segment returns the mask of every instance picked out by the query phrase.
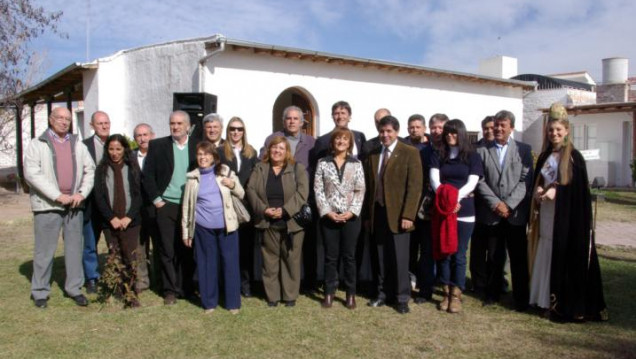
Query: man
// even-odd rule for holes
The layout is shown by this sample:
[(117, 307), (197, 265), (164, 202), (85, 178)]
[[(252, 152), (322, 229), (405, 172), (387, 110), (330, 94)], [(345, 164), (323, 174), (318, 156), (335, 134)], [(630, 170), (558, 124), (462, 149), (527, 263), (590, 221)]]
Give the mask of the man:
[(426, 122), (425, 117), (419, 114), (415, 114), (410, 116), (408, 120), (407, 127), (409, 135), (406, 139), (406, 143), (407, 142), (421, 151), (422, 149), (430, 144), (430, 136), (426, 132)]
[(494, 116), (486, 116), (481, 123), (482, 133), (482, 137), (476, 144), (477, 146), (481, 146), (485, 145), (490, 142), (494, 141)]
[[(373, 138), (368, 140), (363, 144), (362, 151), (364, 157), (373, 151), (374, 149), (381, 148), (381, 144), (379, 136)], [(385, 108), (379, 108), (374, 114), (374, 124), (379, 134), (379, 123), (382, 118), (391, 115), (391, 111)]]
[(510, 260), (515, 307), (519, 312), (527, 309), (529, 300), (526, 227), (528, 219), (531, 195), (532, 177), (532, 158), (530, 146), (510, 138), (515, 125), (515, 115), (503, 109), (494, 116), (494, 141), (476, 149), (484, 164), (484, 177), (480, 179), (476, 191), (480, 199), (477, 211), (477, 222), (486, 225), (486, 238), (492, 238), (492, 243), (489, 243), (486, 263), (487, 275), (485, 305), (497, 303), (502, 287), (502, 273), (505, 262), (505, 252), (507, 247)]
[(267, 151), (269, 144), (274, 137), (283, 136), (287, 139), (290, 145), (292, 153), (296, 162), (302, 163), (306, 169), (310, 170), (310, 152), (314, 147), (316, 140), (311, 136), (307, 135), (302, 132), (302, 128), (305, 121), (303, 112), (298, 106), (289, 106), (283, 110), (283, 131), (278, 131), (273, 133), (267, 137), (260, 151), (259, 158), (262, 158)]
[(383, 305), (394, 296), (397, 302), (396, 309), (399, 313), (404, 314), (409, 312), (408, 302), (411, 295), (410, 280), (408, 270), (410, 234), (414, 227), (422, 186), (422, 169), (418, 151), (414, 148), (398, 141), (399, 123), (395, 117), (385, 116), (379, 123), (379, 136), (382, 147), (374, 149), (366, 159), (367, 201), (369, 205), (367, 218), (372, 234), (372, 262), (374, 266), (374, 277), (377, 287), (376, 297), (367, 304), (375, 308)]
[[(83, 263), (86, 285), (86, 292), (90, 294), (96, 293), (97, 289), (96, 283), (99, 278), (97, 245), (102, 231), (102, 220), (97, 207), (93, 200), (92, 194), (90, 194), (85, 203), (83, 232), (84, 240)], [(83, 141), (96, 165), (100, 163), (104, 154), (104, 145), (110, 134), (110, 120), (108, 114), (103, 111), (97, 111), (91, 115), (90, 125), (94, 131), (94, 135)]]
[[(486, 235), (486, 230), (485, 225), (476, 222), (475, 227), (472, 235), (470, 249), (470, 266), (472, 290), (480, 296), (484, 294), (486, 285), (486, 261), (488, 242)], [(478, 148), (486, 145), (494, 140), (494, 116), (487, 116), (481, 121), (482, 137), (475, 145)], [(479, 208), (479, 197), (475, 198), (476, 208)], [(503, 285), (504, 287), (508, 286), (505, 280), (505, 273), (501, 273), (504, 274)]]
[[(311, 157), (316, 141), (312, 136), (307, 135), (302, 132), (302, 128), (305, 121), (303, 112), (298, 106), (289, 106), (283, 110), (283, 131), (278, 131), (267, 137), (263, 147), (260, 151), (260, 159), (266, 152), (269, 144), (274, 137), (279, 136), (285, 136), (288, 142), (295, 161), (303, 164), (308, 172), (308, 176), (311, 180), (313, 174), (313, 170), (315, 163), (311, 163)], [(302, 291), (310, 294), (316, 291), (317, 283), (317, 274), (318, 270), (317, 255), (317, 230), (312, 229), (305, 231), (305, 237), (303, 243), (303, 270), (304, 276), (302, 286)], [(309, 201), (314, 211), (313, 213), (317, 213), (316, 207), (313, 204), (313, 186), (310, 186), (310, 192)], [(318, 218), (310, 228), (316, 228)]]
[[(150, 241), (152, 241), (153, 253), (152, 267), (154, 280), (158, 282), (160, 260), (156, 218), (156, 210), (151, 200), (146, 196), (144, 191), (142, 190), (143, 205), (141, 211), (141, 216), (142, 220), (141, 227), (139, 245), (137, 250), (138, 260), (136, 289), (138, 293), (142, 292), (150, 287), (150, 279), (148, 267), (149, 262), (148, 258), (150, 245)], [(138, 147), (133, 153), (133, 157), (137, 162), (141, 171), (143, 171), (145, 160), (148, 154), (149, 142), (156, 137), (151, 126), (146, 123), (141, 123), (134, 127), (133, 135)]]
[(223, 120), (221, 116), (215, 113), (212, 113), (205, 116), (202, 121), (203, 131), (203, 139), (208, 141), (215, 145), (215, 149), (223, 145), (225, 141), (222, 138), (223, 124)]
[[(336, 128), (343, 128), (347, 129), (351, 119), (352, 110), (350, 105), (345, 101), (339, 101), (332, 105), (332, 118)], [(311, 157), (311, 167), (315, 169), (318, 160), (328, 154), (331, 135), (331, 130), (330, 132), (319, 137), (316, 141)], [(351, 130), (354, 137), (354, 146), (352, 151), (352, 155), (357, 158), (364, 159), (363, 149), (363, 145), (366, 141), (365, 135), (361, 132)]]
[[(436, 277), (435, 264), (433, 257), (431, 228), (430, 213), (419, 224), (421, 225), (415, 229), (420, 235), (420, 250), (416, 278), (419, 291), (414, 300), (415, 304), (422, 304), (431, 300)], [(431, 157), (435, 155), (442, 145), (442, 137), (444, 124), (450, 119), (445, 114), (437, 113), (432, 116), (429, 120), (430, 138), (430, 145), (423, 148), (420, 152), (421, 161), (423, 172), (423, 185), (422, 189), (423, 193), (422, 198), (427, 197), (433, 200), (434, 194), (430, 185), (430, 167)]]
[(54, 108), (49, 118), (49, 128), (38, 138), (31, 141), (27, 149), (25, 159), (25, 178), (30, 187), (31, 208), (34, 213), (34, 231), (35, 243), (31, 295), (37, 308), (46, 308), (49, 294), (53, 262), (61, 228), (63, 229), (66, 278), (64, 288), (65, 292), (78, 306), (88, 306), (88, 301), (81, 291), (84, 281), (82, 261), (83, 236), (82, 238), (83, 212), (81, 208), (85, 199), (93, 188), (95, 165), (86, 147), (77, 136), (69, 133), (71, 122), (71, 112), (65, 108)]
[[(407, 127), (409, 135), (405, 138), (405, 142), (414, 147), (421, 152), (425, 147), (430, 146), (430, 142), (429, 135), (425, 133), (426, 131), (425, 117), (419, 114), (415, 114), (408, 118)], [(410, 247), (409, 270), (412, 287), (415, 287), (417, 282), (418, 268), (418, 259), (420, 252), (420, 248), (423, 244), (424, 235), (423, 232), (424, 227), (423, 220), (416, 217), (415, 230), (411, 232)]]
[(186, 173), (196, 167), (196, 143), (188, 137), (190, 125), (189, 115), (183, 111), (175, 111), (169, 116), (170, 136), (157, 139), (150, 141), (148, 151), (144, 165), (142, 186), (146, 195), (152, 202), (157, 210), (156, 219), (160, 242), (159, 250), (161, 258), (163, 292), (165, 305), (171, 305), (176, 303), (176, 298), (192, 294), (194, 290), (192, 280), (194, 268), (192, 253), (181, 241), (181, 201), (186, 178)]

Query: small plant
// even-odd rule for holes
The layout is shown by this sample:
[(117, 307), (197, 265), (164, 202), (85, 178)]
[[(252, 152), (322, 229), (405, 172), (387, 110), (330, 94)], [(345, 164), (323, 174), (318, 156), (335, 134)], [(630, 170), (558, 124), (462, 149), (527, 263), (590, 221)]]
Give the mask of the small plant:
[(136, 261), (131, 262), (131, 268), (129, 268), (123, 262), (119, 251), (111, 249), (101, 277), (99, 282), (100, 286), (98, 301), (102, 303), (112, 302), (112, 298), (122, 300), (126, 306), (134, 306), (139, 303), (134, 288), (136, 277)]

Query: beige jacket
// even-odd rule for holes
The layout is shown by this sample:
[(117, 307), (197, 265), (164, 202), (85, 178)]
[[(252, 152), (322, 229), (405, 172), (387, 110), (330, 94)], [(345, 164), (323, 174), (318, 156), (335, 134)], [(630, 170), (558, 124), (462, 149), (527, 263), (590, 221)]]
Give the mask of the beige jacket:
[[(222, 164), (221, 173), (215, 177), (220, 190), (223, 202), (225, 229), (226, 227), (226, 234), (237, 230), (239, 226), (237, 217), (231, 197), (234, 196), (240, 199), (244, 198), (244, 190), (236, 174), (226, 165)], [(195, 210), (199, 188), (200, 178), (200, 171), (197, 169), (187, 173), (182, 206), (182, 239), (191, 239), (194, 237), (195, 223)], [(235, 186), (231, 189), (221, 184), (221, 180), (225, 177), (230, 177), (234, 182)]]

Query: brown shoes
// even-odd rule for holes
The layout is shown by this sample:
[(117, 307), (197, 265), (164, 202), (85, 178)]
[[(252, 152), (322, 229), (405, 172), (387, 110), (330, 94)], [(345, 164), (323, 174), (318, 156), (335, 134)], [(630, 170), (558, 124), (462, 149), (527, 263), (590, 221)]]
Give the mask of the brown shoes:
[(439, 310), (443, 311), (447, 311), (449, 307), (449, 295), (450, 295), (449, 291), (449, 287), (448, 285), (444, 285), (443, 288), (443, 298), (439, 305)]
[(450, 296), (450, 303), (448, 307), (448, 312), (451, 313), (458, 313), (462, 311), (462, 306), (461, 299), (462, 291), (458, 287), (454, 287), (451, 289)]
[(355, 297), (355, 295), (353, 295), (347, 294), (346, 298), (346, 302), (345, 304), (346, 308), (347, 308), (351, 310), (355, 309), (357, 307)]
[(332, 307), (334, 298), (334, 294), (326, 294), (321, 304), (323, 308), (327, 309)]

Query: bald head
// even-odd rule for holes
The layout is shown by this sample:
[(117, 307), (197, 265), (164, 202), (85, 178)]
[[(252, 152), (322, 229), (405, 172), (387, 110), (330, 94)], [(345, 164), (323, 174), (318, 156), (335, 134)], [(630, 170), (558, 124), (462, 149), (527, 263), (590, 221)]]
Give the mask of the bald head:
[(390, 111), (388, 109), (384, 108), (380, 108), (375, 112), (374, 117), (375, 125), (377, 130), (379, 131), (379, 126), (380, 120), (384, 117), (391, 115)]

